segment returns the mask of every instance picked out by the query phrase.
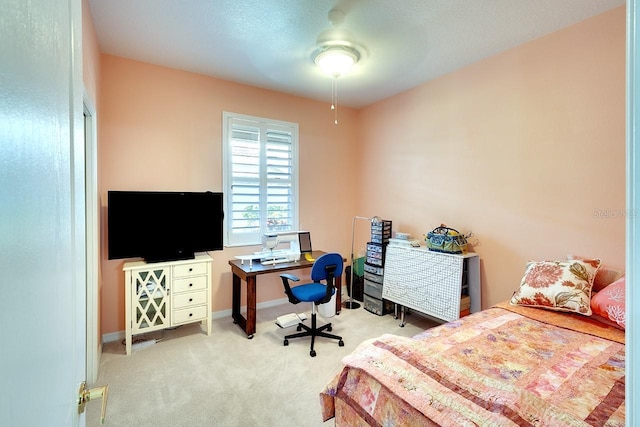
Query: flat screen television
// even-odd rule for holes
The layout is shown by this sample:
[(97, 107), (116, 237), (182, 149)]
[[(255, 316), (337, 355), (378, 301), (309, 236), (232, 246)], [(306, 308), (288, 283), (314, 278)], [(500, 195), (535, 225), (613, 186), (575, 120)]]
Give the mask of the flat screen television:
[(223, 249), (223, 194), (211, 192), (166, 192), (144, 191), (108, 191), (108, 259), (141, 258), (148, 262), (172, 261), (193, 258), (195, 253)]

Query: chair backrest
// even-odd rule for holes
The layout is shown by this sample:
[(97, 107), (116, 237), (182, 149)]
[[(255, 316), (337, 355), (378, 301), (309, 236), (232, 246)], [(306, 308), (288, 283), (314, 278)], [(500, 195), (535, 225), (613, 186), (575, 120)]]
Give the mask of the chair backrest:
[(343, 267), (343, 258), (340, 254), (336, 253), (326, 253), (317, 258), (313, 265), (311, 273), (311, 279), (315, 282), (328, 279), (326, 267), (328, 266), (335, 265), (335, 270), (333, 275), (333, 279), (342, 275)]
[(335, 287), (335, 278), (342, 276), (343, 266), (343, 256), (337, 253), (326, 253), (317, 258), (312, 268), (311, 275), (311, 279), (315, 282), (326, 280), (327, 291), (324, 298), (320, 301), (317, 301), (316, 304), (322, 304), (330, 301), (333, 295)]

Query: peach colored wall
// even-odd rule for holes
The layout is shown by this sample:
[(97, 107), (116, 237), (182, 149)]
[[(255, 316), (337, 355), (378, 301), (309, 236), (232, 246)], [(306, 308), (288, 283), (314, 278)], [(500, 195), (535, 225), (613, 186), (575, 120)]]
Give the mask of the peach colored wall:
[[(561, 258), (570, 253), (601, 257), (607, 265), (624, 266), (625, 219), (618, 214), (625, 206), (624, 86), (625, 82), (625, 9), (619, 8), (452, 73), (359, 111), (341, 108), (341, 125), (334, 127), (326, 104), (198, 75), (106, 55), (102, 55), (99, 142), (100, 189), (103, 199), (109, 189), (221, 190), (221, 115), (223, 110), (300, 123), (301, 198), (300, 202), (302, 226), (311, 231), (315, 247), (349, 253), (352, 215), (378, 215), (394, 221), (394, 229), (420, 235), (442, 222), (475, 233), (473, 249), (482, 256), (483, 308), (509, 297), (517, 286), (527, 260)], [(102, 327), (105, 333), (124, 330), (122, 261), (103, 260)], [(231, 279), (226, 260), (254, 248), (236, 248), (214, 253), (213, 311), (231, 308)], [(282, 298), (281, 285), (275, 276), (259, 282), (258, 302)], [(332, 190), (337, 191), (336, 210), (327, 216), (317, 209)]]
[[(107, 55), (102, 55), (99, 140), (100, 191), (103, 202), (103, 216), (106, 220), (106, 195), (108, 190), (143, 190), (222, 191), (222, 173), (221, 164), (222, 112), (227, 111), (299, 123), (300, 197), (299, 203), (301, 226), (311, 232), (314, 247), (329, 251), (339, 251), (346, 255), (350, 248), (350, 219), (355, 206), (347, 185), (354, 180), (352, 169), (356, 136), (356, 113), (348, 108), (341, 108), (341, 121), (339, 127), (334, 125), (328, 102), (318, 102), (199, 75)], [(122, 267), (123, 261), (106, 261), (106, 226), (103, 220), (102, 303), (102, 323), (104, 334), (124, 330), (124, 291)], [(213, 311), (231, 309), (231, 275), (227, 262), (235, 255), (255, 251), (257, 247), (245, 247), (213, 252)], [(281, 281), (274, 275), (259, 278), (258, 302), (284, 298)]]
[(452, 73), (359, 111), (360, 188), (377, 189), (360, 194), (357, 204), (359, 210), (375, 212), (394, 221), (394, 229), (419, 236), (443, 222), (462, 231), (473, 230), (474, 249), (481, 256), (483, 308), (509, 298), (518, 285), (527, 260), (562, 258), (569, 253), (601, 257), (605, 263), (624, 268), (625, 218), (619, 213), (625, 209), (625, 8), (621, 7)]
[(88, 0), (82, 0), (82, 44), (83, 66), (83, 81), (88, 95), (97, 109), (97, 103), (98, 88), (100, 77), (100, 52), (97, 38), (88, 2)]

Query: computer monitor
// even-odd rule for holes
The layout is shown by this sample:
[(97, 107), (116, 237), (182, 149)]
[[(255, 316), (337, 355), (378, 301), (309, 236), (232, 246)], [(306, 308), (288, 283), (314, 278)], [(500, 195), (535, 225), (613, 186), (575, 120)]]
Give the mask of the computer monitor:
[(310, 253), (312, 252), (312, 247), (310, 235), (310, 232), (309, 232), (302, 231), (298, 233), (300, 250), (301, 254)]

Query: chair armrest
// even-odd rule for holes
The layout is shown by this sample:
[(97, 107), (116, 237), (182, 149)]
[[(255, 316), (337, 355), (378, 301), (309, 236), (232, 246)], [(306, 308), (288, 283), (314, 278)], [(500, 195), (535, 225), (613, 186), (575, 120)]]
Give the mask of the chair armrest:
[(296, 282), (300, 280), (298, 277), (290, 274), (281, 274), (280, 276), (282, 280), (285, 289), (285, 293), (292, 304), (296, 304), (300, 302), (293, 294), (291, 290), (291, 287), (289, 283), (289, 280)]
[(296, 281), (296, 282), (300, 280), (297, 276), (290, 274), (281, 274), (280, 276), (281, 278), (285, 278), (292, 281)]

